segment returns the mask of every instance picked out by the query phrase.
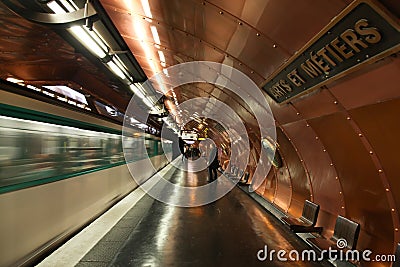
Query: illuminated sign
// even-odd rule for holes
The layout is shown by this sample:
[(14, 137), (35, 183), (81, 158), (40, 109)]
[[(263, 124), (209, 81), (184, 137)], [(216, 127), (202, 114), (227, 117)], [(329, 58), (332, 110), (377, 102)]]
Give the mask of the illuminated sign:
[(269, 96), (279, 103), (285, 103), (295, 97), (303, 94), (341, 77), (348, 73), (357, 69), (362, 65), (368, 62), (371, 63), (384, 57), (400, 50), (400, 29), (397, 23), (386, 13), (372, 1), (363, 0), (365, 1), (356, 1), (351, 4), (316, 36), (299, 51), (283, 66), (277, 70), (262, 88), (267, 92)]

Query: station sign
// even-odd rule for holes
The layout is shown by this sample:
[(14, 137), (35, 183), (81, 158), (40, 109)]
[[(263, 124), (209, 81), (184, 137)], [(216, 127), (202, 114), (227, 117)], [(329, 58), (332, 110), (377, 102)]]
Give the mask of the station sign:
[(391, 17), (377, 2), (365, 0), (357, 0), (351, 4), (336, 17), (317, 35), (275, 72), (262, 87), (272, 99), (278, 103), (285, 103), (296, 97), (309, 92), (358, 69), (365, 64), (374, 62), (390, 54), (394, 54), (400, 50), (400, 28), (397, 20)]

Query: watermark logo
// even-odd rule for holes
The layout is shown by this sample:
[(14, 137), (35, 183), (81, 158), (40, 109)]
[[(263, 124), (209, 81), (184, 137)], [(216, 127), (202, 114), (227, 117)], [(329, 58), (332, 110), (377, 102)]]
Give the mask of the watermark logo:
[[(228, 65), (213, 62), (201, 61), (195, 61), (172, 66), (150, 78), (144, 83), (137, 86), (138, 91), (131, 100), (126, 111), (122, 134), (122, 139), (125, 158), (129, 163), (134, 156), (132, 136), (137, 139), (141, 139), (142, 147), (146, 148), (146, 135), (144, 129), (141, 134), (133, 134), (129, 118), (133, 117), (142, 122), (148, 121), (151, 110), (151, 104), (146, 108), (142, 103), (146, 102), (159, 103), (165, 100), (169, 103), (174, 102), (173, 108), (166, 119), (161, 132), (163, 150), (166, 151), (164, 144), (176, 146), (172, 149), (177, 152), (178, 136), (171, 136), (171, 128), (178, 131), (195, 119), (203, 122), (209, 119), (215, 122), (216, 131), (224, 138), (224, 145), (229, 144), (229, 162), (241, 170), (246, 169), (252, 147), (248, 131), (249, 125), (246, 120), (251, 119), (251, 131), (256, 133), (260, 137), (259, 141), (268, 140), (272, 144), (276, 143), (275, 121), (267, 100), (257, 85), (246, 75), (240, 71)], [(148, 156), (140, 161), (140, 166), (135, 162), (127, 164), (129, 170), (135, 180), (145, 192), (157, 200), (174, 206), (187, 207), (194, 207), (208, 204), (222, 197), (234, 188), (235, 184), (222, 175), (217, 181), (200, 186), (190, 187), (172, 183), (161, 176), (156, 174), (151, 183), (143, 183), (144, 178), (137, 174), (144, 170), (156, 173), (155, 160)], [(270, 149), (262, 149), (249, 188), (250, 192), (256, 190), (264, 181), (271, 167), (271, 156), (275, 151), (275, 146)], [(199, 161), (189, 165), (180, 160), (174, 160), (170, 154), (166, 154), (167, 159), (177, 168), (189, 172), (196, 172), (206, 169), (207, 165)], [(183, 103), (181, 98), (179, 104), (175, 97), (180, 94), (187, 95)]]
[(264, 248), (259, 250), (256, 255), (259, 261), (284, 261), (282, 262), (291, 261), (311, 261), (315, 262), (316, 261), (320, 262), (324, 260), (336, 261), (337, 260), (341, 261), (368, 262), (394, 262), (396, 259), (395, 255), (391, 254), (387, 255), (381, 254), (373, 255), (372, 251), (368, 249), (362, 251), (353, 249), (347, 249), (348, 241), (343, 238), (339, 238), (336, 243), (336, 247), (330, 247), (326, 250), (321, 250), (320, 254), (314, 250), (310, 249), (301, 251), (295, 250), (269, 250), (267, 245), (264, 246)]
[(347, 240), (343, 239), (344, 238), (339, 238), (336, 243), (336, 246), (340, 249), (346, 248), (348, 244), (347, 245)]

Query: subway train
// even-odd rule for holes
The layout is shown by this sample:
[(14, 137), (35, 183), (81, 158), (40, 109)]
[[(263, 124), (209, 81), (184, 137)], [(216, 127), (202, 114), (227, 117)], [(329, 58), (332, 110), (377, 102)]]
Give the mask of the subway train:
[[(155, 136), (131, 128), (132, 137), (125, 136), (122, 146), (121, 125), (20, 95), (1, 90), (0, 119), (0, 226), (1, 247), (0, 254), (0, 266), (21, 265), (30, 264), (48, 250), (53, 249), (71, 235), (90, 222), (145, 180), (168, 163), (166, 155), (171, 152), (171, 142)], [(141, 167), (145, 158), (149, 158), (155, 167), (153, 171)], [(126, 164), (133, 164), (132, 170), (139, 169), (132, 180)]]

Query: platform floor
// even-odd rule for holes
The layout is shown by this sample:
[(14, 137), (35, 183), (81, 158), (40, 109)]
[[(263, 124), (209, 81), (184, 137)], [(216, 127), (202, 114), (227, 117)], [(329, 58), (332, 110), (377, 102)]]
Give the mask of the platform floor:
[[(183, 208), (166, 205), (145, 194), (118, 222), (79, 262), (76, 266), (80, 267), (109, 266), (271, 266), (332, 266), (328, 263), (308, 262), (281, 262), (276, 259), (272, 262), (268, 260), (260, 261), (257, 257), (257, 252), (267, 246), (269, 250), (301, 251), (309, 248), (305, 243), (288, 230), (272, 215), (240, 189), (236, 187), (222, 198), (210, 204), (194, 208)], [(172, 167), (165, 173), (164, 177), (174, 183), (190, 186), (205, 184), (207, 179), (207, 170), (196, 173), (189, 173)]]

